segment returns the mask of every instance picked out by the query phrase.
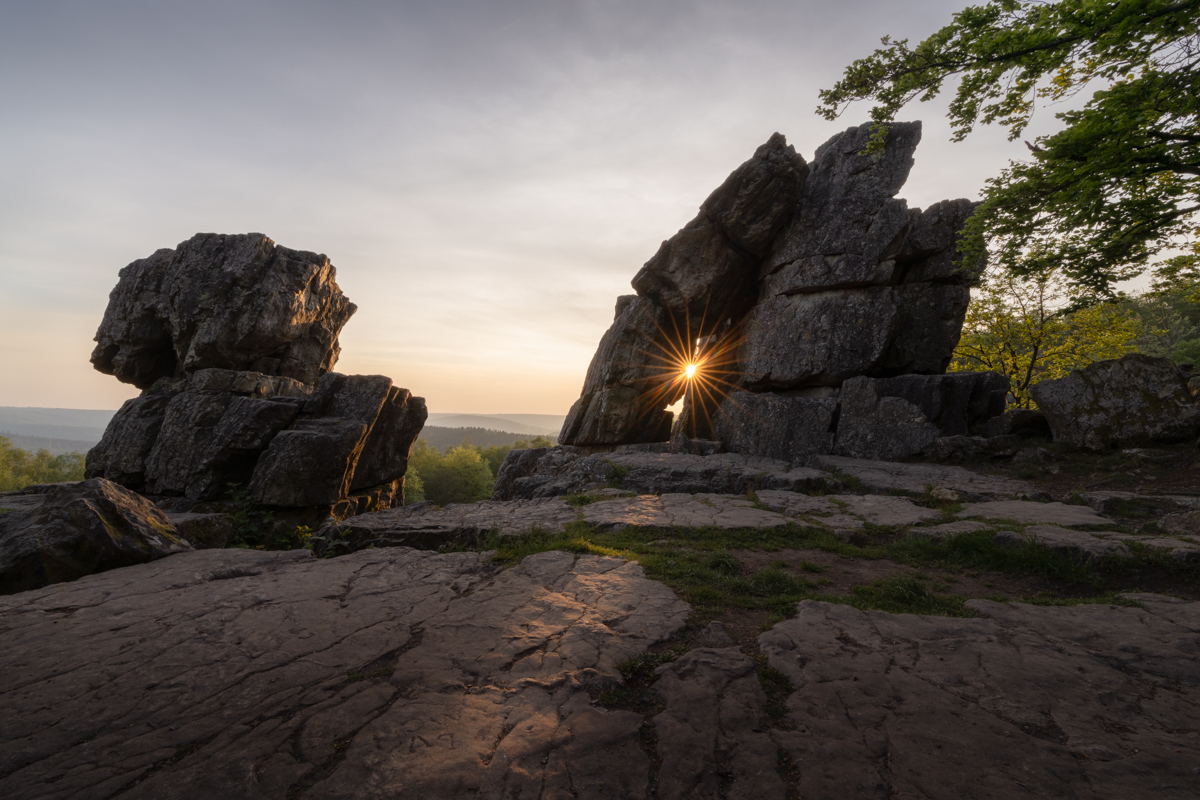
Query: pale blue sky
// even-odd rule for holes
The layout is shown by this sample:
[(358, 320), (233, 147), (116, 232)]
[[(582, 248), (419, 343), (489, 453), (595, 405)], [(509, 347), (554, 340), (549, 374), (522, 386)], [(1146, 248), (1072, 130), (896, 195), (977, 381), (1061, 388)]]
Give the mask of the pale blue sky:
[[(610, 0), (583, 2), (62, 2), (0, 5), (0, 405), (113, 409), (137, 390), (90, 369), (91, 339), (122, 265), (202, 231), (266, 233), (281, 245), (329, 254), (343, 290), (360, 308), (343, 333), (339, 372), (385, 373), (442, 412), (564, 413), (577, 396), (593, 351), (636, 270), (687, 220), (713, 188), (777, 129), (807, 158), (833, 133), (866, 120), (865, 106), (830, 124), (813, 114), (818, 93), (887, 34), (918, 39), (946, 23), (961, 2), (661, 2)], [(915, 106), (903, 118), (925, 120), (924, 140), (903, 197), (919, 207), (947, 197), (976, 197), (984, 179), (1027, 151), (994, 128), (952, 145), (940, 102)], [(1054, 126), (1047, 112), (1039, 117), (1028, 138)]]

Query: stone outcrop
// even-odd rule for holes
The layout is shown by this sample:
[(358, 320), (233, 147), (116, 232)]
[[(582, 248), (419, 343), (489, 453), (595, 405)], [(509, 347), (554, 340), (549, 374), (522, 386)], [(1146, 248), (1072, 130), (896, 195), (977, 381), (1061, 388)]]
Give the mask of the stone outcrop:
[[(902, 458), (928, 449), (938, 437), (970, 435), (987, 419), (1003, 412), (1007, 381), (1000, 375), (943, 376), (961, 332), (971, 286), (983, 265), (965, 269), (956, 264), (958, 235), (975, 207), (969, 200), (942, 201), (922, 211), (895, 197), (910, 173), (921, 123), (890, 124), (882, 151), (864, 153), (872, 134), (870, 124), (849, 129), (820, 147), (809, 165), (776, 133), (704, 203), (697, 217), (666, 243), (632, 280), (638, 296), (619, 300), (617, 317), (593, 358), (581, 396), (567, 417), (558, 442), (597, 449), (670, 440), (683, 450), (696, 451), (691, 441), (718, 441), (729, 451), (788, 460), (835, 452), (875, 458)], [(897, 422), (897, 408), (907, 408), (900, 442), (863, 435), (864, 426), (882, 428)], [(875, 380), (873, 389), (861, 383), (842, 401), (837, 392), (851, 379)], [(684, 407), (673, 432), (667, 406), (683, 397)], [(700, 364), (691, 392), (682, 373), (687, 363)], [(859, 401), (872, 392), (885, 400), (871, 405)]]
[(201, 233), (172, 250), (162, 250), (123, 269), (98, 332), (94, 366), (145, 389), (122, 406), (87, 459), (87, 477), (103, 477), (154, 497), (173, 498), (172, 511), (188, 511), (192, 503), (219, 500), (236, 487), (249, 487), (250, 499), (262, 505), (320, 509), (340, 517), (369, 506), (388, 507), (401, 501), (408, 454), (427, 416), (424, 401), (382, 376), (347, 376), (331, 372), (339, 352), (337, 335), (355, 309), (335, 284), (335, 271), (325, 256), (281, 248), (260, 234), (229, 236)]
[(0, 494), (0, 595), (21, 592), (107, 570), (142, 563), (193, 549), (163, 512), (146, 499), (105, 479), (91, 479), (80, 482), (28, 486), (24, 491)]
[(162, 249), (123, 268), (96, 338), (97, 344), (91, 358), (96, 369), (145, 390), (160, 378), (177, 378), (207, 367), (288, 377), (309, 385), (333, 367), (339, 353), (338, 334), (357, 308), (343, 295), (335, 281), (336, 271), (325, 255), (282, 248), (260, 233), (235, 235), (199, 234), (171, 249)]
[(1134, 353), (1115, 360), (1099, 361), (1059, 379), (1043, 381), (1031, 387), (1032, 396), (1047, 420), (1056, 441), (1066, 441), (1096, 452), (1116, 447), (1183, 440), (1195, 437), (1200, 427), (1200, 411), (1188, 388), (1188, 378), (1171, 360)]

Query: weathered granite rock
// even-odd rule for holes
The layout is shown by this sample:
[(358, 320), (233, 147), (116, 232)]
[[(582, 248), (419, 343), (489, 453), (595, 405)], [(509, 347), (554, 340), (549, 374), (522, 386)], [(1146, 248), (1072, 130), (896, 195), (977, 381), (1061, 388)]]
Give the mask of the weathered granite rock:
[(744, 387), (757, 391), (802, 388), (812, 386), (840, 386), (845, 379), (873, 372), (890, 346), (900, 313), (892, 287), (875, 287), (861, 290), (844, 289), (819, 293), (769, 297), (751, 309), (744, 323), (745, 337), (740, 349), (738, 366)]
[(738, 247), (756, 256), (762, 256), (793, 213), (805, 185), (810, 168), (782, 134), (774, 133), (755, 153), (752, 158), (737, 168), (701, 205), (701, 214), (719, 226), (724, 234)]
[(549, 497), (610, 487), (637, 493), (679, 493), (712, 492), (726, 494), (742, 494), (748, 489), (781, 489), (794, 490), (839, 488), (841, 484), (819, 471), (765, 458), (726, 453), (703, 456), (680, 453), (664, 453), (625, 451), (588, 455), (581, 448), (561, 447), (509, 452), (498, 473), (493, 500), (505, 500)]
[(653, 717), (657, 752), (663, 760), (658, 773), (657, 797), (663, 800), (685, 800), (722, 797), (764, 800), (787, 797), (787, 787), (778, 770), (778, 753), (763, 712), (768, 700), (757, 676), (755, 662), (736, 647), (694, 649), (681, 658), (658, 668), (654, 691), (665, 708)]
[(168, 512), (167, 517), (177, 530), (179, 537), (185, 540), (196, 549), (204, 549), (223, 548), (227, 546), (234, 531), (235, 519), (230, 513)]
[(638, 565), (617, 559), (545, 552), (503, 571), (479, 553), (429, 553), (390, 547), (319, 561), (306, 552), (198, 551), (0, 600), (0, 672), (8, 678), (0, 703), (0, 795), (13, 800), (123, 796), (129, 798), (362, 798), (408, 796), (428, 798), (571, 796), (571, 786), (608, 786), (602, 797), (646, 796), (651, 764), (638, 739), (642, 716), (593, 706), (587, 690), (621, 687), (620, 664), (681, 627), (691, 609), (662, 584), (647, 580)]
[(428, 416), (424, 398), (414, 396), (406, 389), (392, 386), (375, 420), (365, 445), (357, 463), (351, 485), (352, 492), (393, 482), (403, 478), (407, 470), (408, 455)]
[(871, 374), (884, 376), (914, 373), (923, 374), (940, 374), (947, 369), (960, 339), (962, 327), (970, 298), (969, 287), (960, 285), (936, 285), (917, 283), (895, 287), (891, 296), (898, 309), (893, 334), (886, 350)]
[(899, 397), (918, 407), (929, 421), (936, 425), (943, 436), (965, 436), (978, 429), (989, 420), (1003, 413), (1009, 386), (1008, 378), (996, 372), (956, 372), (942, 375), (905, 375), (875, 380), (873, 384), (877, 394), (882, 397)]
[(943, 373), (958, 342), (970, 292), (965, 286), (914, 284), (769, 297), (754, 307), (745, 320), (745, 339), (738, 354), (744, 386), (756, 390), (801, 388), (811, 386), (837, 386), (850, 377), (863, 375), (884, 376), (912, 373)]
[(357, 465), (373, 426), (391, 392), (391, 380), (383, 376), (347, 376), (329, 373), (321, 378), (312, 395), (305, 403), (301, 417), (286, 430), (275, 436), (256, 464), (250, 484), (255, 502), (266, 505), (297, 506), (315, 506), (332, 504), (349, 494)]
[(1036, 496), (1040, 494), (1035, 485), (1025, 481), (979, 474), (957, 466), (911, 463), (901, 463), (852, 458), (834, 455), (825, 456), (817, 455), (807, 460), (807, 465), (838, 475), (848, 476), (858, 482), (864, 491), (875, 493), (903, 492), (920, 495), (937, 488), (949, 489), (972, 501), (996, 500)]
[(100, 442), (87, 452), (85, 474), (88, 478), (103, 477), (136, 491), (144, 491), (146, 480), (146, 464), (160, 431), (167, 406), (180, 389), (178, 382), (164, 381), (137, 397), (124, 402), (107, 426)]
[(971, 285), (978, 280), (984, 265), (978, 264), (965, 267), (956, 265), (959, 233), (978, 204), (965, 199), (939, 201), (923, 211), (917, 210), (910, 211), (908, 228), (903, 244), (895, 258), (904, 283), (937, 281)]
[(252, 485), (255, 502), (280, 506), (320, 508), (339, 514), (401, 500), (408, 453), (427, 416), (424, 401), (380, 376), (342, 376), (330, 372), (339, 353), (338, 334), (355, 310), (336, 285), (334, 269), (325, 256), (278, 247), (262, 234), (236, 235), (199, 234), (173, 250), (162, 250), (123, 269), (99, 330), (92, 360), (96, 368), (145, 389), (142, 396), (126, 403), (111, 422), (101, 442), (87, 454), (86, 476), (106, 478), (157, 496), (215, 502), (234, 487)]
[(1075, 531), (1053, 525), (1030, 525), (1023, 532), (1007, 531), (999, 531), (994, 538), (995, 543), (1010, 547), (1016, 547), (1030, 541), (1035, 542), (1053, 551), (1070, 555), (1085, 561), (1094, 561), (1109, 557), (1128, 557), (1132, 554), (1126, 545), (1115, 539), (1081, 531)]
[(1142, 607), (1128, 608), (1103, 605), (1052, 607), (973, 600), (966, 605), (979, 616), (973, 619), (896, 615), (812, 601), (801, 602), (796, 618), (778, 624), (758, 638), (771, 667), (783, 673), (793, 686), (783, 728), (770, 734), (788, 763), (794, 765), (792, 795), (806, 798), (891, 797), (955, 798), (1064, 797), (1111, 798), (1154, 797), (1182, 800), (1200, 793), (1199, 749), (1191, 732), (1200, 709), (1200, 667), (1193, 654), (1200, 643), (1198, 605), (1153, 595), (1133, 595)]
[(841, 407), (834, 450), (837, 455), (894, 461), (914, 455), (930, 448), (938, 439), (940, 431), (915, 404), (898, 397), (880, 396), (875, 381), (866, 377), (858, 377), (845, 381), (840, 392)]
[(792, 397), (769, 393), (759, 394), (733, 390), (722, 401), (715, 419), (715, 434), (727, 451), (791, 462), (801, 455), (831, 452), (833, 448), (838, 406), (837, 397)]
[[(179, 381), (162, 381), (141, 397), (127, 402), (110, 425), (102, 442), (87, 455), (87, 476), (114, 479), (152, 495), (186, 497), (194, 501), (215, 500), (226, 495), (230, 486), (254, 485), (256, 502), (282, 506), (326, 506), (396, 483), (387, 495), (403, 502), (400, 483), (407, 468), (407, 456), (427, 417), (424, 401), (382, 376), (347, 376), (329, 372), (319, 380), (316, 389), (289, 379), (252, 372), (206, 369)], [(353, 513), (350, 506), (344, 503), (343, 513)]]
[(817, 150), (796, 214), (776, 242), (763, 264), (763, 292), (770, 296), (889, 283), (893, 277), (895, 258), (910, 220), (905, 201), (893, 199), (906, 180), (913, 163), (913, 154), (921, 136), (921, 124), (917, 122), (890, 124), (883, 152), (867, 155), (861, 154), (871, 137), (870, 123), (851, 128), (829, 140)]
[(262, 234), (223, 235), (200, 233), (171, 250), (163, 250), (124, 268), (98, 332), (92, 362), (98, 370), (144, 389), (163, 377), (177, 377), (210, 367), (285, 376), (310, 384), (333, 367), (339, 351), (337, 335), (356, 309), (337, 288), (334, 269), (326, 256), (277, 246)]
[(1112, 520), (1102, 516), (1088, 506), (1066, 504), (1058, 502), (1034, 502), (1022, 500), (997, 500), (995, 501), (968, 503), (956, 515), (959, 519), (976, 518), (1003, 520), (1009, 520), (1019, 523), (1036, 523), (1075, 526), (1100, 526), (1113, 524)]
[(640, 296), (654, 300), (680, 320), (690, 320), (697, 331), (701, 319), (715, 320), (742, 311), (736, 307), (752, 293), (760, 258), (794, 210), (809, 171), (806, 164), (777, 132), (705, 200), (697, 217), (665, 243), (631, 281)]
[(1115, 360), (1096, 362), (1063, 378), (1033, 384), (1031, 392), (1041, 411), (1045, 414), (1056, 441), (1066, 441), (1094, 451), (1100, 451), (1122, 446), (1181, 440), (1196, 436), (1200, 426), (1200, 413), (1189, 391), (1184, 373), (1171, 360), (1134, 353)]
[(990, 528), (986, 523), (968, 520), (960, 520), (927, 527), (912, 528), (909, 532), (909, 537), (939, 541), (963, 534), (975, 533)]
[(672, 414), (664, 409), (683, 395), (684, 387), (680, 374), (679, 356), (688, 350), (676, 343), (687, 337), (676, 330), (674, 321), (665, 310), (645, 298), (631, 297), (618, 301), (616, 317), (591, 362), (580, 398), (569, 411), (558, 440), (563, 445), (597, 445), (669, 440)]
[[(570, 523), (582, 520), (603, 530), (619, 530), (631, 526), (747, 528), (783, 527), (801, 512), (783, 502), (779, 512), (761, 509), (745, 497), (707, 493), (673, 493), (633, 496), (618, 490), (598, 490), (593, 493), (594, 501), (578, 509), (559, 496), (438, 506), (422, 503), (362, 514), (324, 525), (314, 536), (313, 552), (325, 556), (378, 547), (410, 547), (435, 550), (450, 547), (477, 546), (492, 536), (511, 537), (537, 532), (562, 533)], [(853, 526), (861, 527), (863, 519), (873, 522), (880, 498), (856, 498), (850, 504), (855, 514)], [(911, 502), (897, 498), (885, 498), (915, 509)], [(892, 516), (905, 516), (905, 509), (891, 508)], [(926, 508), (915, 513), (933, 513)]]
[(0, 494), (0, 509), (9, 509), (0, 514), (0, 594), (12, 594), (101, 572), (192, 550), (192, 546), (179, 535), (174, 525), (152, 502), (105, 479), (90, 479), (80, 482), (28, 486), (23, 492)]
[[(618, 302), (618, 319), (603, 339), (590, 368), (580, 400), (570, 410), (559, 443), (598, 446), (661, 442), (667, 433), (665, 407), (684, 392), (678, 376), (684, 362), (719, 337), (720, 364), (706, 364), (717, 392), (689, 392), (672, 437), (677, 450), (690, 450), (689, 441), (717, 441), (742, 453), (787, 458), (828, 451), (837, 412), (829, 416), (830, 430), (816, 430), (827, 409), (763, 396), (754, 401), (769, 421), (760, 424), (722, 395), (740, 388), (759, 394), (841, 386), (848, 378), (944, 373), (959, 339), (972, 285), (983, 263), (961, 270), (954, 264), (960, 231), (975, 207), (967, 200), (946, 201), (911, 213), (895, 196), (907, 177), (920, 136), (920, 123), (889, 124), (882, 151), (862, 154), (873, 135), (870, 122), (837, 135), (819, 149), (806, 181), (802, 161), (777, 134), (707, 200), (698, 217), (666, 243), (632, 281), (644, 305), (637, 317), (626, 299)], [(944, 435), (968, 435), (968, 423), (951, 422), (943, 418)], [(894, 458), (894, 450), (852, 449), (857, 456)], [(922, 398), (921, 407), (942, 405), (947, 398)], [(798, 413), (796, 420), (785, 420), (785, 405)], [(633, 381), (605, 374), (610, 372), (631, 374)], [(618, 346), (626, 338), (638, 346)]]

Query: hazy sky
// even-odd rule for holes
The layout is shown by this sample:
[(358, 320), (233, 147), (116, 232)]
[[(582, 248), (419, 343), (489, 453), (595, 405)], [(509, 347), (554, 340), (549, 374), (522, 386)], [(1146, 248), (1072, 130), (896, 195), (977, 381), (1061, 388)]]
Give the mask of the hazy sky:
[[(884, 33), (917, 40), (947, 23), (962, 0), (897, 3), (884, 0), (685, 2), (643, 0), (440, 2), (127, 2), (39, 0), (0, 7), (0, 405), (112, 409), (138, 391), (90, 368), (91, 341), (121, 266), (201, 232), (262, 232), (286, 247), (327, 253), (338, 270), (338, 283), (359, 309), (342, 333), (341, 373), (382, 373), (427, 399), (432, 411), (565, 413), (579, 393), (589, 360), (632, 276), (722, 180), (776, 130), (808, 158), (832, 134), (867, 120), (865, 105), (830, 124), (814, 114), (819, 89), (830, 87), (848, 63), (869, 53)], [(903, 197), (917, 207), (948, 197), (977, 197), (984, 180), (1026, 149), (997, 129), (980, 130), (964, 144), (951, 144), (942, 101), (912, 107), (902, 118), (925, 120), (924, 138)], [(1040, 113), (1029, 138), (1053, 127), (1052, 115)]]

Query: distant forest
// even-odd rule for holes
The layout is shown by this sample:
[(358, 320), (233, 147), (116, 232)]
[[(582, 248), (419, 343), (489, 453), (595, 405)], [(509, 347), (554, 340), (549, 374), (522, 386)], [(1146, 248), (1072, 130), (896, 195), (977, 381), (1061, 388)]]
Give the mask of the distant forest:
[(484, 448), (500, 446), (511, 446), (519, 441), (531, 444), (535, 436), (528, 434), (518, 434), (482, 428), (471, 427), (449, 428), (433, 426), (425, 426), (422, 431), (419, 438), (425, 440), (432, 447), (444, 453), (450, 448), (458, 446), (469, 440), (469, 444)]

